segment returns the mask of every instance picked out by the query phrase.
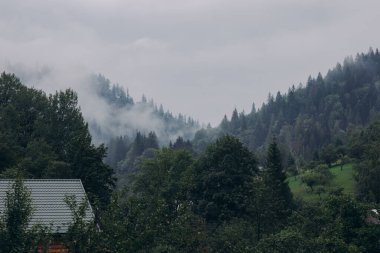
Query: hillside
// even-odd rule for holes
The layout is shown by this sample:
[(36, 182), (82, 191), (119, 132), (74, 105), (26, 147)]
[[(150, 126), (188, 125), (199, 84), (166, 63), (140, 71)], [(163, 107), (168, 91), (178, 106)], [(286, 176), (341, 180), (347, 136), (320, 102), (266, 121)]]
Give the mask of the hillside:
[(339, 145), (346, 144), (349, 135), (355, 130), (366, 126), (371, 122), (380, 118), (380, 65), (380, 56), (379, 51), (370, 49), (368, 53), (357, 54), (355, 58), (347, 57), (342, 64), (338, 64), (324, 76), (319, 73), (316, 78), (309, 77), (306, 83), (290, 87), (287, 93), (283, 94), (279, 92), (275, 95), (269, 94), (267, 102), (258, 109), (253, 104), (251, 112), (247, 114), (238, 113), (235, 108), (230, 119), (225, 116), (218, 127), (213, 129), (204, 129), (197, 133), (194, 140), (194, 146), (201, 151), (210, 141), (223, 134), (231, 134), (236, 136), (252, 150), (257, 150), (260, 155), (274, 135), (282, 145), (282, 151), (286, 156), (286, 160), (290, 157), (300, 160), (319, 159), (322, 151), (330, 143)]
[(89, 129), (96, 142), (104, 143), (108, 149), (107, 156), (105, 162), (122, 174), (135, 170), (136, 166), (139, 161), (138, 157), (149, 157), (153, 154), (153, 150), (157, 149), (161, 146), (191, 146), (188, 140), (193, 138), (195, 133), (200, 127), (199, 123), (190, 117), (181, 114), (173, 115), (169, 110), (165, 111), (162, 105), (157, 106), (152, 99), (149, 100), (143, 95), (140, 101), (136, 101), (123, 87), (117, 84), (111, 84), (110, 80), (101, 75), (92, 75), (89, 87), (93, 97), (96, 97), (100, 105), (98, 110), (94, 115), (90, 113), (84, 115), (89, 124)]
[(170, 141), (174, 141), (179, 135), (186, 139), (192, 139), (195, 133), (200, 127), (199, 123), (195, 120), (182, 114), (174, 115), (168, 110), (164, 110), (163, 105), (156, 105), (152, 98), (149, 100), (143, 95), (139, 102), (130, 95), (129, 90), (125, 91), (123, 87), (117, 84), (112, 84), (110, 80), (101, 75), (93, 75), (90, 79), (89, 89), (93, 97), (92, 99), (96, 99), (101, 106), (96, 106), (100, 109), (96, 112), (84, 114), (89, 123), (90, 131), (96, 141), (101, 142), (108, 143), (111, 139), (122, 136), (127, 136), (133, 139), (138, 131), (145, 134), (153, 132), (157, 135), (158, 141), (162, 144), (167, 145)]

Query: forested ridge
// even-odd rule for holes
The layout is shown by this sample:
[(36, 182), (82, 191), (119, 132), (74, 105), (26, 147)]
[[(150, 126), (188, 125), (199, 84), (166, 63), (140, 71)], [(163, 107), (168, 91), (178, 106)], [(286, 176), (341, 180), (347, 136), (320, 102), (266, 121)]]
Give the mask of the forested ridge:
[[(29, 195), (22, 183), (22, 178), (81, 178), (96, 215), (95, 223), (85, 223), (80, 211), (84, 209), (81, 202), (71, 206), (75, 216), (68, 233), (60, 238), (66, 247), (75, 252), (256, 252), (260, 253), (349, 252), (375, 253), (380, 251), (380, 186), (380, 169), (378, 155), (380, 151), (380, 127), (377, 94), (379, 88), (380, 56), (378, 50), (356, 56), (355, 60), (347, 59), (342, 66), (338, 65), (324, 77), (310, 78), (306, 87), (291, 88), (288, 94), (269, 97), (268, 103), (246, 115), (235, 110), (231, 120), (224, 119), (218, 129), (209, 128), (199, 131), (192, 142), (180, 137), (161, 148), (155, 132), (137, 132), (131, 141), (128, 137), (116, 137), (108, 150), (102, 145), (93, 145), (88, 125), (83, 118), (76, 93), (71, 90), (61, 91), (48, 95), (41, 91), (24, 86), (15, 75), (3, 73), (0, 78), (0, 178), (17, 178), (7, 196), (7, 211), (0, 215), (0, 252), (35, 252), (37, 245), (46, 247), (54, 242), (48, 228), (27, 228), (28, 217), (32, 214)], [(345, 195), (343, 188), (332, 184), (331, 166), (341, 166), (340, 171), (348, 164), (354, 168), (354, 193)], [(289, 185), (290, 175), (297, 177), (309, 194), (318, 194), (319, 198), (309, 201), (295, 197)], [(117, 106), (128, 107), (133, 99), (119, 94), (115, 96), (125, 102)], [(119, 188), (115, 187), (115, 174), (119, 175)], [(105, 91), (117, 94), (108, 86)]]
[(369, 125), (369, 123), (380, 119), (380, 51), (370, 49), (368, 53), (358, 54), (354, 57), (347, 57), (342, 64), (339, 63), (323, 77), (320, 73), (315, 77), (309, 77), (306, 83), (296, 86), (292, 85), (284, 95), (278, 92), (274, 95), (269, 93), (267, 101), (258, 110), (253, 103), (252, 110), (248, 114), (240, 113), (235, 109), (229, 119), (225, 116), (217, 129), (202, 129), (196, 134), (193, 144), (197, 149), (202, 150), (207, 143), (224, 134), (231, 134), (236, 136), (248, 147), (252, 150), (265, 150), (272, 137), (276, 136), (282, 147), (284, 152), (296, 159), (306, 160), (319, 159), (323, 150), (330, 144), (340, 143), (347, 144), (350, 134), (356, 130)]
[(107, 143), (112, 139), (119, 137), (126, 137), (133, 139), (138, 131), (146, 135), (150, 132), (155, 132), (157, 139), (161, 145), (167, 145), (170, 141), (176, 139), (179, 135), (186, 139), (192, 139), (196, 131), (200, 128), (200, 124), (192, 118), (181, 114), (175, 115), (168, 110), (165, 110), (162, 104), (158, 105), (152, 99), (148, 99), (144, 94), (138, 102), (123, 87), (118, 84), (112, 84), (110, 80), (99, 74), (90, 76), (89, 87), (90, 91), (94, 93), (94, 98), (104, 102), (103, 105), (109, 109), (100, 122), (99, 118), (89, 118), (89, 125), (90, 131), (96, 140)]
[(192, 118), (182, 114), (174, 115), (168, 110), (164, 110), (162, 105), (158, 105), (151, 99), (148, 100), (144, 94), (140, 101), (135, 101), (123, 87), (117, 84), (111, 84), (110, 80), (101, 75), (92, 75), (90, 83), (90, 88), (95, 94), (98, 99), (105, 102), (104, 106), (108, 109), (101, 123), (97, 117), (89, 118), (89, 128), (90, 132), (95, 138), (97, 142), (102, 141), (108, 149), (107, 156), (104, 161), (118, 172), (119, 177), (134, 171), (141, 158), (152, 156), (154, 150), (162, 146), (171, 146), (174, 142), (174, 147), (186, 146), (191, 147), (190, 141), (198, 129), (200, 129), (200, 124)]

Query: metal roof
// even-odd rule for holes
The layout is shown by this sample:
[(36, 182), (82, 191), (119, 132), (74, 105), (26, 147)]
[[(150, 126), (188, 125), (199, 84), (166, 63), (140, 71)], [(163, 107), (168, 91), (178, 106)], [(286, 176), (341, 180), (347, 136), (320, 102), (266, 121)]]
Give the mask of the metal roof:
[[(80, 179), (29, 179), (23, 181), (27, 189), (31, 192), (32, 206), (32, 215), (29, 227), (38, 224), (49, 227), (51, 228), (53, 233), (63, 233), (67, 232), (69, 225), (73, 220), (73, 216), (71, 210), (64, 200), (66, 196), (75, 196), (77, 203), (82, 203), (82, 201), (86, 199), (86, 194)], [(0, 180), (0, 215), (4, 214), (6, 193), (6, 192), (10, 190), (15, 180)], [(90, 205), (86, 212), (85, 220), (89, 222), (95, 218)]]

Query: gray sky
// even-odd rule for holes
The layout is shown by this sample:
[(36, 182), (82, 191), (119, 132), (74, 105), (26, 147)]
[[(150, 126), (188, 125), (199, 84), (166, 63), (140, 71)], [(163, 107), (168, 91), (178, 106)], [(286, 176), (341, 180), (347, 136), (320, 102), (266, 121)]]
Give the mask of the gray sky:
[(46, 67), (57, 75), (47, 83), (36, 82), (31, 85), (50, 91), (67, 87), (80, 89), (81, 82), (79, 76), (85, 73), (102, 73), (112, 81), (129, 88), (131, 95), (139, 99), (143, 93), (176, 113), (180, 112), (205, 122), (219, 123), (225, 113), (229, 116), (234, 108), (249, 112), (253, 101), (259, 106), (266, 99), (269, 92), (286, 91), (290, 85), (304, 82), (310, 74), (315, 77), (318, 72), (324, 73), (347, 56), (367, 51), (370, 46), (374, 48), (380, 47), (379, 23), (380, 1), (376, 0), (328, 0), (133, 0), (0, 0), (0, 70), (14, 67), (37, 70), (43, 73)]

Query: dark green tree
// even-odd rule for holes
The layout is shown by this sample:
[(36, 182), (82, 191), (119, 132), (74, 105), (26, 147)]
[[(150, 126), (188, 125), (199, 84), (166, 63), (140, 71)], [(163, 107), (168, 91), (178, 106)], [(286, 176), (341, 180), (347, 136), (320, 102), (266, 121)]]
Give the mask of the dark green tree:
[(379, 159), (380, 135), (380, 122), (375, 122), (366, 129), (359, 134), (353, 137), (351, 148), (352, 154), (356, 160), (354, 167), (357, 173), (356, 177), (357, 183), (357, 192), (360, 199), (368, 201), (372, 201), (380, 203), (380, 188), (378, 184), (380, 177), (380, 163)]
[(113, 170), (102, 162), (107, 152), (103, 145), (97, 146), (93, 145), (89, 131), (79, 108), (77, 94), (71, 90), (61, 91), (47, 97), (42, 91), (25, 87), (14, 75), (2, 73), (0, 79), (0, 142), (0, 155), (1, 159), (0, 166), (0, 172), (14, 170), (14, 168), (21, 169), (27, 178), (81, 178), (93, 204), (97, 198), (103, 206), (107, 203), (114, 186)]
[(157, 136), (154, 131), (153, 133), (152, 131), (150, 132), (149, 133), (147, 137), (146, 137), (144, 145), (144, 149), (152, 148), (154, 149), (158, 149), (159, 147)]
[(112, 138), (107, 145), (107, 157), (105, 158), (105, 162), (113, 168), (116, 168), (118, 163), (126, 158), (126, 155), (130, 147), (130, 143), (129, 138), (125, 137), (119, 136), (120, 137)]
[[(24, 156), (18, 164), (17, 167), (26, 172), (29, 173), (29, 177), (34, 178), (38, 178), (36, 179), (42, 178), (46, 175), (48, 170), (50, 169), (50, 175), (52, 175), (52, 164), (58, 160), (57, 155), (53, 152), (52, 148), (45, 140), (39, 139), (32, 139), (28, 144), (26, 148)], [(69, 178), (71, 173), (67, 167), (66, 176), (61, 178)]]
[(172, 143), (172, 148), (175, 149), (185, 149), (189, 151), (192, 151), (192, 145), (190, 141), (190, 140), (185, 141), (181, 136), (179, 136), (174, 143), (173, 145)]
[(292, 214), (290, 218), (290, 225), (277, 233), (266, 237), (260, 240), (254, 252), (290, 252), (321, 252), (325, 253), (332, 252), (366, 252), (370, 253), (379, 251), (380, 247), (380, 227), (367, 222), (368, 209), (368, 205), (358, 202), (350, 197), (337, 193), (333, 193), (322, 201), (315, 203), (304, 203), (302, 207)]
[(231, 118), (230, 127), (230, 131), (233, 133), (237, 133), (239, 130), (240, 126), (240, 122), (238, 113), (236, 108), (235, 108), (232, 114)]
[(95, 252), (96, 246), (97, 245), (96, 238), (96, 233), (101, 231), (97, 231), (96, 228), (93, 217), (86, 217), (89, 213), (89, 201), (85, 198), (78, 201), (75, 196), (66, 196), (65, 201), (71, 211), (73, 220), (71, 222), (67, 231), (64, 236), (64, 240), (65, 244), (70, 251), (70, 252), (77, 253)]
[(330, 167), (332, 166), (332, 163), (336, 162), (336, 161), (338, 158), (337, 151), (334, 145), (330, 144), (328, 145), (323, 147), (320, 154), (320, 157), (323, 161), (325, 163)]
[(223, 119), (220, 124), (220, 127), (223, 132), (228, 132), (229, 130), (229, 123), (226, 115), (224, 115)]
[(322, 189), (328, 186), (329, 186), (334, 177), (334, 176), (329, 169), (327, 165), (321, 164), (319, 164), (312, 168), (307, 170), (302, 174), (301, 179), (302, 183), (306, 184), (310, 189), (312, 192), (317, 189), (320, 193)]
[(264, 185), (264, 190), (266, 198), (268, 198), (266, 209), (266, 227), (267, 231), (274, 231), (279, 228), (283, 226), (286, 222), (287, 217), (290, 215), (292, 207), (292, 194), (286, 180), (286, 175), (284, 169), (282, 165), (282, 160), (279, 148), (275, 138), (274, 138), (268, 149), (265, 169), (262, 174)]
[(157, 151), (154, 157), (143, 160), (131, 180), (131, 188), (130, 196), (127, 200), (124, 206), (126, 213), (124, 221), (128, 226), (120, 231), (135, 240), (131, 241), (125, 241), (125, 245), (133, 252), (141, 251), (152, 252), (198, 252), (202, 250), (205, 234), (203, 220), (192, 212), (192, 204), (188, 197), (192, 180), (191, 167), (193, 163), (193, 159), (190, 153), (183, 149), (177, 150), (164, 148), (164, 149)]
[(210, 145), (194, 165), (194, 187), (192, 191), (192, 197), (196, 211), (210, 223), (221, 223), (229, 220), (233, 218), (240, 218), (249, 216), (248, 206), (250, 202), (249, 197), (249, 193), (253, 187), (253, 178), (258, 172), (256, 160), (251, 152), (246, 148), (242, 144), (237, 138), (228, 135), (218, 139), (215, 143)]

